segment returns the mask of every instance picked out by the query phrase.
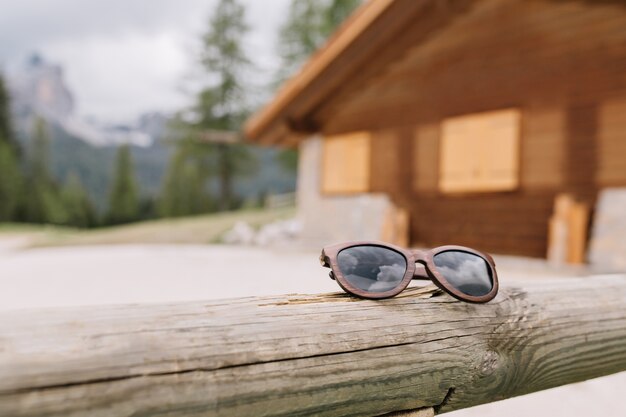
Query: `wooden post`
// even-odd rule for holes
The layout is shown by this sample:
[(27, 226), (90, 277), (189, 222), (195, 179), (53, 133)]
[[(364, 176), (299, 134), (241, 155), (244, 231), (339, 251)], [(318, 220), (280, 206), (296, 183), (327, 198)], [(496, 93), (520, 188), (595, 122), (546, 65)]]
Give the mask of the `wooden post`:
[(586, 204), (576, 201), (571, 194), (563, 193), (556, 196), (554, 206), (554, 213), (549, 222), (548, 245), (548, 252), (547, 256), (550, 261), (556, 264), (562, 264), (566, 262), (573, 264), (584, 264), (587, 244), (587, 232), (589, 220), (589, 209)]
[(9, 416), (337, 416), (413, 415), (425, 416), (477, 405), (626, 370), (626, 276), (545, 280), (513, 285), (505, 283), (496, 300), (484, 305), (462, 303), (431, 288), (408, 291), (396, 298), (382, 301), (358, 300), (343, 294), (276, 296), (162, 305), (133, 305), (10, 312), (0, 314), (0, 415)]

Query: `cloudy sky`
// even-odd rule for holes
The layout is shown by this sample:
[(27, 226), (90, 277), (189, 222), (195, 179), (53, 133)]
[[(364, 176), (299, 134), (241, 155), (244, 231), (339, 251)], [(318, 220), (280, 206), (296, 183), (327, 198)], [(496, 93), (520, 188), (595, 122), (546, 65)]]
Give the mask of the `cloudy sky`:
[[(47, 60), (61, 64), (64, 68), (67, 82), (75, 96), (78, 113), (85, 116), (94, 116), (104, 121), (127, 121), (146, 111), (173, 111), (189, 103), (200, 76), (197, 64), (200, 37), (207, 29), (207, 22), (218, 0), (0, 0), (0, 68), (10, 68), (34, 52), (38, 52)], [(285, 18), (289, 0), (242, 0), (247, 9), (247, 17), (251, 30), (244, 44), (256, 66), (252, 82), (259, 87), (269, 82), (278, 64), (276, 56), (276, 35), (278, 28)]]

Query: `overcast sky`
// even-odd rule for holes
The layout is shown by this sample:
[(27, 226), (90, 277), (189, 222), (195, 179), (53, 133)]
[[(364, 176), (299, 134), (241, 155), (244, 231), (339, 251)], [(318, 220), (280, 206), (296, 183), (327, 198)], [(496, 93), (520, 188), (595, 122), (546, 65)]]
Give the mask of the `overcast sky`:
[[(208, 29), (207, 22), (218, 0), (0, 0), (0, 68), (8, 68), (34, 52), (39, 52), (46, 60), (61, 64), (64, 68), (67, 82), (75, 96), (78, 114), (94, 117), (104, 121), (128, 121), (147, 111), (174, 111), (188, 104), (199, 76), (197, 64), (200, 36)], [(247, 8), (247, 17), (251, 30), (244, 43), (256, 66), (254, 84), (260, 86), (268, 83), (278, 64), (275, 51), (277, 30), (285, 18), (289, 0), (241, 0)]]

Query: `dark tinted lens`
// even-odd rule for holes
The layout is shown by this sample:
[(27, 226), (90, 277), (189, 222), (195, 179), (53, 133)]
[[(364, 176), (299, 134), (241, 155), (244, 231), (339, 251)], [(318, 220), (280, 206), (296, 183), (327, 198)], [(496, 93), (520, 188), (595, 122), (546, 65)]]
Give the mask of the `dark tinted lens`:
[(337, 257), (339, 268), (344, 277), (351, 285), (365, 291), (378, 293), (387, 291), (395, 288), (399, 285), (403, 278), (407, 268), (406, 260), (403, 255), (393, 250), (381, 247), (365, 245), (348, 248), (341, 251)]
[(452, 250), (439, 253), (434, 256), (434, 262), (438, 270), (453, 287), (467, 295), (476, 296), (483, 296), (489, 293), (493, 287), (493, 279), (490, 266), (482, 257), (467, 252)]

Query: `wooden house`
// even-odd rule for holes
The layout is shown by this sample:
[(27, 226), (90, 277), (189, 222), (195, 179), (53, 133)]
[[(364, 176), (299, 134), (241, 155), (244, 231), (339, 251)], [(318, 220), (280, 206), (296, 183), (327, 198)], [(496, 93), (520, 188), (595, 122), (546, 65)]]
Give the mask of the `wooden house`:
[[(556, 196), (565, 192), (591, 209), (601, 188), (626, 185), (626, 1), (541, 0), (371, 0), (365, 3), (280, 91), (266, 106), (248, 120), (244, 131), (248, 139), (259, 144), (299, 147), (309, 170), (319, 177), (311, 193), (337, 216), (351, 216), (350, 207), (358, 207), (358, 196), (383, 195), (408, 215), (410, 244), (428, 246), (455, 243), (498, 253), (545, 257), (548, 246), (549, 224)], [(312, 221), (321, 214), (317, 205), (307, 217)], [(306, 212), (306, 197), (300, 198), (300, 208)], [(338, 203), (343, 211), (331, 209)], [(327, 220), (318, 218), (318, 227)]]

